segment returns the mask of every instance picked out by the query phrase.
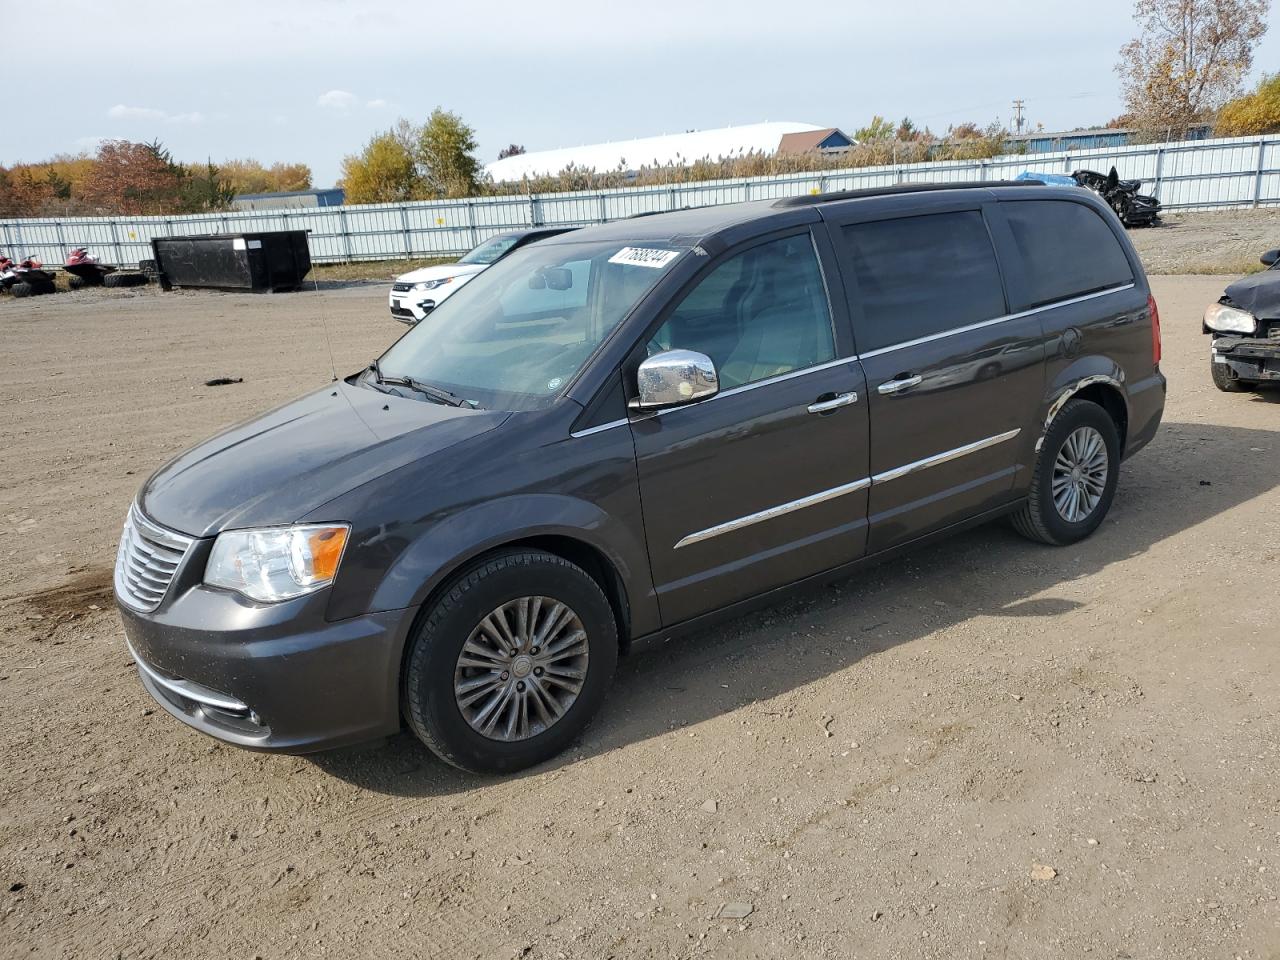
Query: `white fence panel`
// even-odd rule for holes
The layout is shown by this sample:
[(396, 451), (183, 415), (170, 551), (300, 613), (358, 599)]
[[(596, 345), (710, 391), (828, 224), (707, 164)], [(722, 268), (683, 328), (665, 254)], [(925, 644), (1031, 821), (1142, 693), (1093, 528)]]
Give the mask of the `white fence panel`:
[(1106, 171), (1114, 164), (1123, 178), (1144, 180), (1144, 190), (1158, 197), (1166, 210), (1233, 208), (1280, 205), (1280, 138), (1258, 137), (1132, 146), (1050, 154), (1010, 155), (983, 160), (930, 162), (667, 185), (550, 194), (319, 208), (277, 209), (165, 217), (101, 217), (0, 220), (0, 251), (15, 260), (31, 254), (50, 264), (60, 264), (72, 248), (84, 246), (104, 261), (126, 266), (150, 257), (152, 237), (218, 233), (245, 233), (297, 229), (308, 230), (312, 260), (318, 262), (456, 255), (503, 230), (533, 225), (587, 225), (650, 212), (833, 191), (881, 187), (906, 182), (953, 182), (1010, 179), (1023, 171), (1065, 173), (1084, 168)]

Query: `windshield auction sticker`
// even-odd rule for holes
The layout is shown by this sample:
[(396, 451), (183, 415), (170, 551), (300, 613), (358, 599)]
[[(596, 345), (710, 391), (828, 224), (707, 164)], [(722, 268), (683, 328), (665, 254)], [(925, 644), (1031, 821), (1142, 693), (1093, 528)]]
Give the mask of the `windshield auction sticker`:
[(624, 247), (608, 259), (610, 263), (640, 266), (658, 269), (663, 269), (672, 261), (679, 256), (680, 251), (650, 248)]

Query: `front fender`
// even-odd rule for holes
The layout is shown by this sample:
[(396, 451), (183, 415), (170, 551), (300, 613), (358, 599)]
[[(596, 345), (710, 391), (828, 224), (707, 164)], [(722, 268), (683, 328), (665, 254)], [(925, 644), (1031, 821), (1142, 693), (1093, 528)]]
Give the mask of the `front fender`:
[(548, 494), (518, 494), (475, 504), (421, 529), (390, 565), (372, 597), (370, 608), (377, 611), (420, 606), (447, 578), (476, 557), (504, 545), (538, 537), (565, 537), (592, 547), (613, 566), (626, 593), (634, 634), (642, 634), (659, 628), (656, 597), (649, 579), (646, 546), (635, 537), (631, 524), (602, 510), (598, 505), (572, 496)]

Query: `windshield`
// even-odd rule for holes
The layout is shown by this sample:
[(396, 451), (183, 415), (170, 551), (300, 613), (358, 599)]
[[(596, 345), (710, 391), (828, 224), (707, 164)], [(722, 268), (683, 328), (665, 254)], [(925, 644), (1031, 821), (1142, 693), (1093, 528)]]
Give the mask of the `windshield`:
[(463, 256), (458, 262), (463, 264), (482, 265), (489, 265), (494, 263), (509, 251), (516, 243), (518, 238), (510, 236), (502, 236), (493, 238), (479, 245)]
[(520, 249), (467, 283), (390, 348), (378, 363), (383, 378), (408, 378), (453, 394), (463, 403), (487, 409), (524, 410), (545, 406), (563, 388), (634, 306), (669, 269), (683, 251), (663, 246), (631, 246), (619, 241), (587, 243), (534, 244)]

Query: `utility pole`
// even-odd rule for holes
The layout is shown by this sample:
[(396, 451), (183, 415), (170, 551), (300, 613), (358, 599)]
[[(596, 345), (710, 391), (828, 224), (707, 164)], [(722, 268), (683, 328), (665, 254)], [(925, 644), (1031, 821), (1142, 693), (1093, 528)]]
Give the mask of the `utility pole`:
[(1015, 133), (1021, 134), (1024, 123), (1023, 114), (1025, 103), (1023, 99), (1014, 99), (1013, 104), (1015, 119)]

